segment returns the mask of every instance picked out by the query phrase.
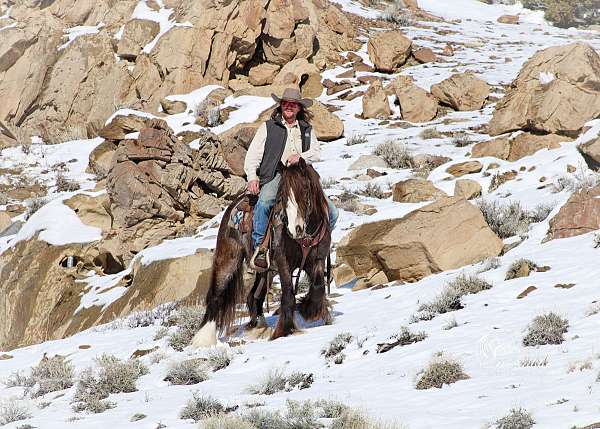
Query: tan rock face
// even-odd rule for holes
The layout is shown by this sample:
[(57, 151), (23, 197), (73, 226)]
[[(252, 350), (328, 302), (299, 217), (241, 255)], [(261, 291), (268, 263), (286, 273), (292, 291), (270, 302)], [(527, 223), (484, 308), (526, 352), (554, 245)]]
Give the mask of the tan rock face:
[(446, 172), (456, 177), (460, 177), (464, 175), (476, 173), (480, 172), (484, 166), (478, 161), (468, 161), (466, 162), (458, 163), (451, 166), (447, 168)]
[(502, 251), (502, 241), (490, 230), (478, 209), (462, 198), (443, 198), (435, 202), (413, 212), (402, 218), (363, 224), (354, 230), (340, 242), (337, 251), (338, 258), (351, 267), (357, 276), (364, 276), (373, 270), (382, 270), (389, 280), (416, 281), (430, 274), (450, 269), (455, 269), (490, 256), (496, 256)]
[(186, 111), (187, 107), (186, 103), (181, 101), (173, 101), (166, 98), (159, 101), (163, 111), (168, 114), (175, 114), (182, 113)]
[(416, 60), (420, 63), (430, 63), (435, 62), (437, 61), (437, 57), (435, 53), (429, 48), (420, 48), (413, 51), (413, 55)]
[(560, 143), (571, 141), (570, 138), (551, 134), (547, 135), (538, 135), (527, 133), (521, 133), (513, 139), (501, 137), (489, 141), (477, 143), (473, 148), (471, 153), (471, 157), (476, 158), (490, 156), (505, 160), (514, 161), (532, 155), (540, 150), (545, 149), (550, 150), (560, 148)]
[(109, 210), (110, 202), (106, 193), (97, 197), (93, 197), (85, 194), (78, 194), (62, 202), (67, 206), (71, 208), (85, 225), (96, 227), (101, 229), (104, 234), (112, 228), (112, 218)]
[(376, 33), (370, 37), (367, 46), (369, 57), (378, 71), (391, 73), (406, 62), (411, 53), (412, 41), (405, 36), (399, 31), (384, 31)]
[(444, 192), (436, 188), (431, 181), (420, 179), (409, 179), (396, 183), (393, 187), (393, 201), (399, 202), (412, 203), (435, 200), (447, 196)]
[(121, 39), (117, 45), (117, 55), (126, 59), (135, 59), (145, 46), (150, 42), (158, 35), (160, 28), (159, 24), (154, 21), (139, 19), (133, 19), (126, 24)]
[(396, 94), (400, 107), (402, 118), (410, 122), (420, 123), (430, 121), (436, 117), (439, 105), (437, 99), (420, 87), (413, 83), (396, 89)]
[(362, 115), (363, 119), (376, 118), (386, 118), (390, 116), (392, 112), (389, 104), (387, 96), (379, 80), (373, 82), (365, 93), (362, 98), (362, 106), (363, 110)]
[(0, 233), (6, 230), (12, 223), (12, 219), (10, 215), (5, 211), (0, 211)]
[[(124, 295), (105, 308), (97, 304), (75, 313), (81, 302), (79, 297), (87, 291), (84, 279), (90, 269), (103, 270), (102, 264), (107, 262), (106, 254), (101, 253), (95, 244), (60, 246), (51, 246), (46, 243), (33, 239), (18, 244), (12, 249), (0, 256), (0, 315), (3, 321), (0, 331), (0, 347), (4, 350), (69, 336), (98, 324), (105, 323), (133, 312), (155, 307), (160, 304), (181, 300), (192, 303), (202, 301), (206, 292), (212, 263), (212, 252), (201, 249), (194, 255), (181, 258), (154, 262), (146, 266), (135, 264), (131, 284), (123, 281), (116, 286), (128, 287)], [(68, 268), (65, 262), (69, 256), (73, 257), (74, 267)]]
[(547, 239), (555, 239), (571, 237), (583, 234), (600, 229), (600, 185), (596, 187), (581, 191), (572, 195), (569, 199), (566, 204), (562, 206), (558, 214), (550, 220), (550, 226), (547, 235)]
[(315, 132), (317, 139), (324, 141), (331, 141), (342, 137), (344, 133), (344, 125), (340, 118), (333, 113), (328, 111), (324, 105), (315, 100), (312, 105), (308, 110), (313, 116), (311, 123)]
[(89, 156), (88, 168), (85, 171), (89, 173), (95, 174), (97, 179), (102, 179), (106, 177), (112, 166), (114, 152), (116, 151), (116, 146), (111, 140), (105, 140), (92, 151)]
[(269, 84), (273, 83), (274, 80), (281, 66), (267, 63), (262, 63), (250, 69), (248, 77), (249, 83), (255, 86), (260, 86)]
[(593, 140), (580, 145), (578, 147), (579, 152), (580, 152), (589, 168), (595, 171), (600, 171), (600, 137)]
[(469, 179), (460, 179), (455, 182), (454, 195), (456, 197), (462, 197), (468, 200), (473, 198), (477, 198), (481, 196), (482, 192), (481, 185), (477, 181)]
[(325, 20), (328, 26), (334, 31), (339, 34), (352, 33), (353, 29), (352, 25), (346, 16), (335, 6), (331, 5), (327, 10), (325, 14)]
[(497, 22), (505, 24), (519, 24), (519, 16), (517, 15), (501, 15), (497, 20)]
[(456, 110), (465, 111), (478, 110), (482, 108), (490, 93), (490, 88), (488, 84), (471, 73), (457, 73), (439, 83), (432, 86), (431, 92), (441, 103), (449, 106)]
[(520, 129), (574, 136), (578, 134), (587, 121), (600, 116), (600, 58), (591, 46), (581, 43), (548, 48), (535, 54), (523, 67), (504, 98), (497, 105), (489, 125), (489, 135), (496, 135)]

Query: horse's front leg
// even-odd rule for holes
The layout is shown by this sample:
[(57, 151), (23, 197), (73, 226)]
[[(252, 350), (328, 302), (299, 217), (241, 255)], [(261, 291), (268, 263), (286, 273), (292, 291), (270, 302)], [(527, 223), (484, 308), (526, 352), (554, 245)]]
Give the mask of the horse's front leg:
[(328, 304), (325, 295), (324, 264), (324, 259), (314, 259), (307, 272), (311, 281), (308, 294), (302, 299), (299, 310), (304, 319), (308, 321), (320, 320), (321, 318), (328, 325), (331, 321), (331, 317)]
[(294, 317), (295, 299), (293, 287), (291, 270), (285, 254), (281, 248), (274, 249), (274, 254), (277, 260), (277, 265), (280, 278), (282, 292), (278, 323), (272, 335), (271, 339), (274, 339), (292, 334), (297, 329), (294, 322)]

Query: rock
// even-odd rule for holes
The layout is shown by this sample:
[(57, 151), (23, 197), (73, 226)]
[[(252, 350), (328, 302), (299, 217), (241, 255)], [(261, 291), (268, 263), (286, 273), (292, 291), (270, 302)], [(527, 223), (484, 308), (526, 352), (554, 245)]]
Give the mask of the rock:
[(551, 150), (560, 148), (560, 142), (572, 141), (570, 138), (560, 136), (552, 134), (546, 135), (538, 135), (527, 133), (521, 133), (509, 142), (511, 147), (508, 159), (510, 161), (515, 161), (534, 154), (540, 150), (545, 149)]
[(415, 167), (420, 169), (425, 168), (430, 169), (434, 169), (450, 161), (450, 158), (438, 155), (424, 154), (416, 154), (413, 158), (413, 160)]
[(447, 43), (442, 52), (442, 55), (445, 56), (454, 56), (454, 50), (453, 46), (449, 43)]
[(500, 137), (492, 140), (477, 143), (472, 147), (471, 154), (471, 158), (493, 157), (505, 160), (508, 159), (510, 152), (510, 144), (509, 139)]
[(5, 231), (12, 223), (12, 219), (10, 215), (5, 211), (0, 211), (0, 233)]
[(387, 173), (378, 171), (370, 168), (367, 168), (366, 175), (370, 177), (371, 178), (375, 178), (387, 175)]
[(431, 181), (423, 179), (410, 179), (398, 182), (393, 187), (393, 201), (408, 203), (414, 203), (435, 200), (447, 196), (444, 192), (436, 188)]
[(446, 169), (446, 172), (456, 177), (460, 177), (469, 174), (478, 173), (482, 170), (483, 166), (479, 161), (468, 161), (466, 162), (458, 163), (451, 166)]
[(112, 166), (113, 158), (117, 146), (111, 140), (104, 140), (90, 153), (89, 158), (88, 165), (86, 172), (96, 175), (97, 180), (100, 180), (106, 177)]
[(436, 117), (438, 109), (438, 101), (430, 93), (412, 83), (396, 89), (395, 93), (398, 99), (403, 120), (411, 122), (420, 123), (430, 121)]
[(173, 101), (166, 98), (163, 98), (160, 102), (161, 107), (164, 112), (170, 115), (182, 113), (187, 110), (187, 104), (182, 101)]
[(498, 23), (509, 24), (515, 24), (513, 25), (519, 24), (519, 15), (501, 15), (497, 20)]
[(337, 250), (337, 256), (341, 262), (348, 264), (358, 276), (365, 276), (373, 270), (383, 271), (388, 280), (417, 281), (428, 275), (451, 269), (456, 269), (488, 257), (496, 256), (502, 251), (502, 242), (487, 225), (479, 209), (461, 198), (443, 198), (435, 202), (418, 209), (399, 219), (391, 219), (364, 224), (356, 228), (339, 243)]
[(586, 163), (589, 168), (595, 171), (600, 171), (600, 138), (597, 138), (582, 144), (577, 147), (580, 153), (584, 159)]
[(509, 161), (516, 161), (527, 156), (532, 155), (540, 150), (545, 149), (550, 150), (560, 148), (560, 142), (571, 141), (569, 138), (552, 134), (546, 135), (539, 135), (528, 133), (521, 133), (512, 139), (501, 137), (488, 141), (475, 144), (471, 152), (471, 157), (476, 158), (490, 156)]
[(224, 145), (238, 145), (247, 150), (256, 132), (261, 123), (256, 122), (251, 124), (246, 123), (242, 123), (235, 126), (219, 135), (219, 139), (223, 142)]
[(101, 137), (107, 140), (121, 140), (125, 139), (126, 135), (131, 133), (140, 131), (142, 128), (146, 127), (149, 120), (148, 118), (133, 114), (125, 115), (118, 114), (113, 117), (110, 122), (101, 129), (98, 134)]
[(155, 346), (151, 348), (142, 349), (138, 349), (133, 352), (130, 357), (130, 359), (134, 359), (142, 357), (152, 353), (160, 349), (160, 346)]
[(122, 36), (117, 45), (117, 55), (122, 58), (130, 60), (134, 60), (144, 47), (156, 37), (160, 30), (160, 26), (158, 22), (144, 19), (133, 19), (125, 24)]
[(344, 133), (344, 125), (342, 121), (338, 116), (331, 112), (322, 104), (315, 99), (312, 106), (307, 110), (314, 116), (311, 122), (316, 135), (317, 139), (321, 141), (331, 141), (336, 140), (342, 137)]
[(585, 189), (573, 194), (560, 210), (550, 221), (547, 236), (548, 240), (572, 237), (591, 232), (600, 229), (600, 185), (589, 189)]
[(252, 85), (257, 86), (272, 84), (280, 69), (280, 65), (266, 63), (262, 63), (250, 69), (248, 75), (248, 82)]
[(395, 71), (406, 62), (411, 53), (412, 41), (403, 35), (400, 31), (393, 30), (378, 32), (370, 36), (368, 43), (367, 49), (370, 60), (374, 64), (377, 71), (391, 73)]
[(480, 197), (482, 193), (482, 189), (480, 184), (477, 181), (469, 179), (460, 179), (455, 182), (454, 195), (456, 197), (462, 197), (468, 200)]
[(587, 122), (600, 116), (600, 58), (591, 46), (583, 43), (577, 43), (561, 46), (548, 48), (537, 53), (527, 61), (503, 98), (497, 105), (489, 125), (489, 135), (497, 135), (520, 129), (538, 133), (552, 133), (572, 136), (576, 136)]
[(320, 70), (313, 64), (309, 63), (305, 58), (298, 58), (285, 64), (277, 74), (273, 82), (274, 85), (282, 85), (283, 89), (274, 93), (280, 97), (285, 87), (294, 86), (299, 87), (304, 97), (313, 98), (319, 97), (323, 90), (323, 86), (321, 82)]
[(328, 26), (335, 32), (339, 34), (349, 33), (353, 33), (353, 27), (347, 17), (334, 5), (330, 5), (327, 9), (325, 13), (325, 20)]
[(420, 63), (430, 63), (435, 62), (437, 61), (437, 57), (433, 51), (429, 48), (420, 48), (413, 51), (413, 57)]
[[(85, 281), (78, 281), (86, 278), (99, 260), (99, 252), (95, 244), (76, 244), (64, 246), (53, 246), (33, 239), (20, 242), (0, 256), (0, 293), (6, 297), (10, 297), (0, 309), (3, 324), (0, 328), (0, 346), (3, 350), (66, 337), (94, 326), (124, 317), (133, 312), (155, 307), (161, 304), (175, 301), (192, 302), (202, 302), (208, 288), (212, 262), (212, 251), (199, 249), (196, 254), (173, 259), (159, 260), (143, 265), (139, 261), (134, 264), (132, 272), (114, 286), (120, 288), (127, 287), (123, 294), (106, 306), (102, 300), (82, 302), (82, 296), (90, 289)], [(77, 265), (68, 269), (64, 263), (69, 255)]]
[(387, 168), (386, 162), (380, 157), (376, 155), (360, 155), (358, 159), (352, 163), (348, 169), (351, 171), (367, 169), (374, 168)]
[(362, 116), (364, 119), (377, 118), (386, 118), (391, 116), (391, 110), (386, 93), (383, 89), (380, 81), (374, 81), (370, 86), (362, 98)]
[(351, 267), (346, 264), (340, 264), (332, 269), (333, 278), (337, 287), (339, 287), (352, 281), (355, 277), (354, 273)]
[(101, 229), (103, 233), (108, 232), (112, 226), (112, 218), (109, 211), (110, 203), (107, 195), (105, 194), (95, 197), (84, 194), (76, 194), (76, 195), (62, 202), (74, 211), (82, 222), (86, 225), (96, 227)]
[(456, 110), (465, 111), (478, 110), (482, 108), (490, 93), (490, 88), (488, 84), (471, 73), (458, 73), (431, 87), (431, 92), (441, 103), (449, 106)]

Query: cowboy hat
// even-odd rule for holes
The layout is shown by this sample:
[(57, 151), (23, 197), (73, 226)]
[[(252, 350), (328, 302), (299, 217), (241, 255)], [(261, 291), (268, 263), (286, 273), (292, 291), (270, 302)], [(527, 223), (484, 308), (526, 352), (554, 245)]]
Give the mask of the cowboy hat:
[(271, 94), (272, 98), (278, 103), (281, 104), (282, 101), (291, 101), (296, 102), (300, 104), (305, 108), (310, 107), (313, 103), (312, 99), (305, 98), (301, 98), (300, 91), (294, 88), (286, 88), (283, 93), (282, 98), (278, 97), (274, 94)]

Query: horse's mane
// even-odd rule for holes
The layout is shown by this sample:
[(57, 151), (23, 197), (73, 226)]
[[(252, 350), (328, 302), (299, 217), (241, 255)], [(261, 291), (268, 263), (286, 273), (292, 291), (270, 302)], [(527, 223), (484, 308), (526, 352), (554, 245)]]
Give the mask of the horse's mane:
[(307, 163), (301, 158), (298, 163), (284, 169), (281, 180), (276, 200), (282, 202), (282, 207), (286, 206), (291, 193), (293, 192), (298, 207), (299, 215), (308, 223), (310, 219), (314, 216), (325, 222), (329, 222), (327, 203), (324, 193), (322, 189), (319, 176), (312, 166), (305, 164)]

